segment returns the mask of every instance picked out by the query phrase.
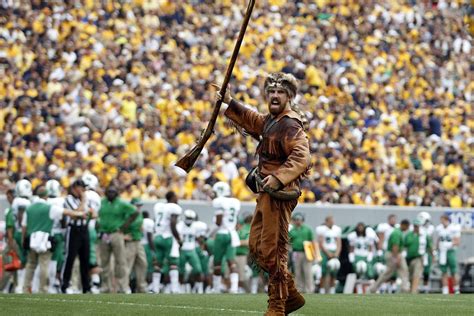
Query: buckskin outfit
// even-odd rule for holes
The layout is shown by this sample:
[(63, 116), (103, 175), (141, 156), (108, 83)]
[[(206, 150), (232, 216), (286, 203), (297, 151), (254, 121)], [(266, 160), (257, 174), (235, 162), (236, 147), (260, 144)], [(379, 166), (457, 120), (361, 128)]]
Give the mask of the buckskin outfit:
[[(282, 192), (299, 191), (300, 180), (305, 177), (310, 165), (310, 153), (308, 140), (303, 125), (303, 120), (301, 113), (295, 112), (292, 104), (291, 109), (287, 108), (274, 117), (270, 114), (262, 114), (232, 99), (224, 114), (251, 135), (260, 139), (257, 149), (259, 159), (257, 171), (261, 178), (272, 175), (278, 179), (283, 186)], [(304, 305), (304, 299), (296, 290), (293, 279), (287, 268), (289, 240), (288, 230), (292, 211), (296, 207), (299, 194), (289, 200), (276, 199), (271, 193), (264, 191), (261, 185), (258, 189), (257, 203), (251, 226), (249, 241), (250, 256), (254, 259), (258, 266), (269, 274), (269, 307), (266, 315), (284, 315), (299, 308)], [(296, 93), (295, 79), (291, 75), (276, 73), (269, 76), (265, 83), (265, 90), (272, 87), (285, 89), (290, 99), (290, 105)]]

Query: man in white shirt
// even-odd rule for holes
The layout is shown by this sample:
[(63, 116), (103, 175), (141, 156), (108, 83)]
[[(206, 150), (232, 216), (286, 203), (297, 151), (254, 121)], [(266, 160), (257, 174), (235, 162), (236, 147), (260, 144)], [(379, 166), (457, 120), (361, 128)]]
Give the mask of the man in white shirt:
[(224, 182), (217, 182), (213, 187), (216, 197), (212, 203), (215, 213), (215, 223), (217, 226), (217, 231), (215, 236), (214, 251), (214, 267), (213, 286), (216, 293), (221, 293), (222, 271), (221, 267), (224, 263), (224, 256), (227, 261), (230, 271), (230, 293), (238, 293), (238, 280), (239, 278), (235, 259), (236, 253), (236, 247), (240, 245), (240, 239), (236, 231), (236, 226), (239, 212), (241, 206), (240, 201), (234, 198), (230, 197), (231, 193), (230, 186)]
[(339, 257), (341, 250), (341, 228), (334, 224), (334, 220), (332, 216), (327, 216), (324, 224), (316, 228), (316, 234), (321, 252), (322, 260), (321, 264), (323, 277), (321, 281), (320, 293), (324, 295), (329, 287), (329, 294), (335, 294), (335, 280), (340, 267)]
[(461, 229), (459, 225), (451, 223), (448, 215), (442, 215), (440, 219), (441, 223), (436, 228), (437, 242), (437, 246), (439, 257), (438, 257), (440, 269), (442, 273), (442, 286), (443, 284), (442, 293), (445, 294), (449, 294), (448, 283), (448, 269), (454, 278), (454, 288), (455, 294), (459, 294), (459, 277), (457, 274), (457, 250), (460, 244), (461, 233)]

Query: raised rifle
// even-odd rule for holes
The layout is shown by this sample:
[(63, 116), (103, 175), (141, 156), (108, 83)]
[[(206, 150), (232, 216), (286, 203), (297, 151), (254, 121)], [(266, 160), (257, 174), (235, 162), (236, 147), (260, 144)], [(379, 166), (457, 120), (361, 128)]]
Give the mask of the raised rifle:
[[(177, 161), (175, 165), (188, 172), (192, 169), (195, 163), (211, 135), (212, 135), (217, 118), (219, 114), (223, 97), (220, 100), (216, 102), (213, 111), (211, 118), (204, 132), (201, 136), (197, 144), (183, 157)], [(241, 45), (243, 41), (248, 24), (255, 4), (255, 0), (250, 0), (241, 26), (237, 41), (227, 68), (224, 80), (220, 90), (220, 95), (224, 97), (235, 64), (238, 56)]]

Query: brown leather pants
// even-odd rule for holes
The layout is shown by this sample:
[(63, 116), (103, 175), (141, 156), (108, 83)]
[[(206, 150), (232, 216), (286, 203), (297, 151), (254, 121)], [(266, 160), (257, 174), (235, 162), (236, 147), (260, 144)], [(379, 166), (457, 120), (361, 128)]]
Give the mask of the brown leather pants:
[(297, 206), (297, 200), (287, 201), (276, 200), (271, 198), (267, 193), (260, 193), (251, 225), (249, 240), (250, 255), (255, 260), (259, 267), (269, 274), (269, 293), (270, 301), (275, 300), (283, 301), (283, 308), (288, 294), (287, 280), (292, 277), (288, 271), (288, 255), (289, 239), (288, 232), (292, 210)]

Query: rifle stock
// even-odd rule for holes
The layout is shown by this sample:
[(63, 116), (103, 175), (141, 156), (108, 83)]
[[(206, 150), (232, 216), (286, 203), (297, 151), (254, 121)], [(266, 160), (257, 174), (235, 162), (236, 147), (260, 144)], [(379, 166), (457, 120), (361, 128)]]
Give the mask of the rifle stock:
[[(204, 132), (196, 145), (183, 157), (176, 162), (175, 166), (179, 167), (187, 172), (189, 172), (193, 167), (208, 140), (212, 134), (220, 109), (223, 100), (218, 100), (215, 104), (211, 118)], [(234, 66), (236, 62), (241, 45), (243, 41), (248, 24), (255, 4), (255, 0), (250, 0), (244, 18), (232, 55), (227, 68), (223, 84), (222, 85), (220, 91), (221, 96), (224, 97)]]

